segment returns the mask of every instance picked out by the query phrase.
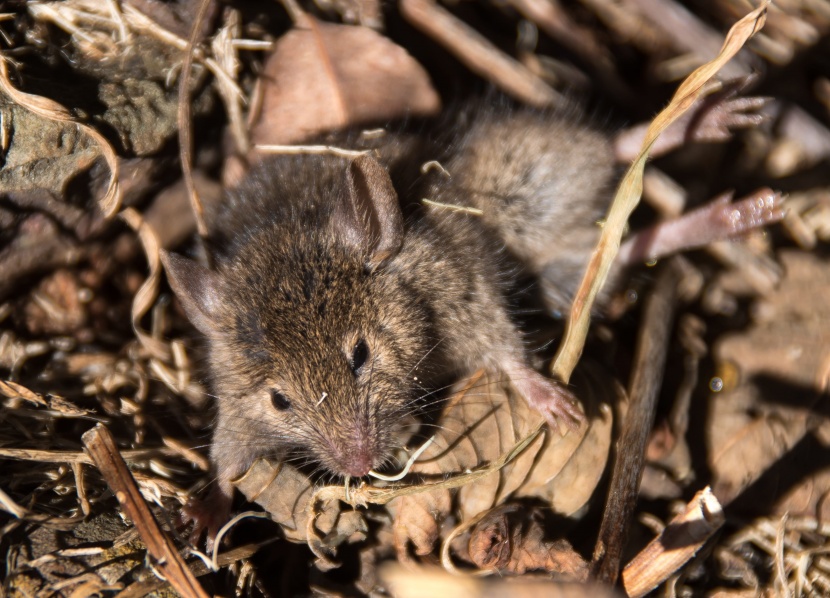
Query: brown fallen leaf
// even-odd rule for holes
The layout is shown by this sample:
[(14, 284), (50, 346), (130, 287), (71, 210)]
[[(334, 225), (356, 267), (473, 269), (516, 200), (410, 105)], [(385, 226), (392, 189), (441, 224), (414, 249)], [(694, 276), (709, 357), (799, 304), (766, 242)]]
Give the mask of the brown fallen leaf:
[(309, 479), (293, 467), (260, 459), (255, 462), (245, 475), (235, 482), (236, 486), (249, 501), (259, 504), (271, 515), (272, 520), (280, 524), (287, 539), (297, 542), (306, 541), (306, 532), (307, 524), (306, 513), (313, 489)]
[[(411, 544), (418, 555), (429, 554), (438, 540), (442, 526), (448, 520), (454, 503), (461, 522), (467, 522), (514, 496), (530, 496), (549, 501), (554, 511), (570, 516), (588, 501), (604, 469), (610, 447), (612, 419), (610, 405), (614, 384), (605, 384), (609, 377), (581, 371), (575, 386), (581, 397), (587, 417), (580, 428), (562, 436), (550, 430), (533, 438), (520, 454), (495, 472), (462, 486), (453, 500), (449, 490), (439, 490), (402, 496), (390, 502), (388, 507), (395, 517), (395, 537), (399, 558), (405, 558), (406, 547)], [(467, 383), (448, 403), (439, 419), (434, 443), (411, 470), (428, 478), (461, 473), (491, 462), (508, 451), (539, 427), (539, 415), (503, 381), (484, 374)]]
[(297, 26), (278, 40), (260, 78), (261, 110), (251, 130), (253, 144), (292, 144), (331, 130), (337, 130), (364, 123), (385, 122), (407, 116), (426, 116), (436, 114), (440, 107), (439, 97), (432, 87), (426, 72), (405, 50), (378, 33), (368, 28), (325, 23), (303, 14)]
[(368, 528), (362, 511), (343, 509), (340, 501), (328, 500), (312, 503), (314, 487), (307, 476), (289, 465), (259, 459), (252, 466), (235, 484), (247, 499), (262, 506), (274, 521), (280, 525), (286, 538), (292, 542), (307, 543), (317, 557), (317, 567), (321, 570), (327, 570), (340, 565), (333, 560), (338, 546), (345, 542), (349, 543), (365, 539)]
[(528, 571), (539, 570), (557, 574), (568, 581), (587, 581), (588, 564), (565, 540), (545, 541), (545, 531), (542, 519), (543, 515), (538, 509), (526, 509), (517, 505), (503, 505), (494, 509), (478, 522), (471, 531), (468, 547), (470, 559), (482, 570), (521, 575)]

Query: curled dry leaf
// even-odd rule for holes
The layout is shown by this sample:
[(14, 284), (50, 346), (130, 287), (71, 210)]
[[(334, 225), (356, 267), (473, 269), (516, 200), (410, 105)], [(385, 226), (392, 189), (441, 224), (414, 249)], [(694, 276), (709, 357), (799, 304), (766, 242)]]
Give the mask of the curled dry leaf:
[(521, 575), (528, 571), (540, 570), (558, 574), (571, 581), (587, 581), (588, 564), (565, 540), (546, 541), (542, 513), (537, 509), (528, 510), (515, 505), (502, 505), (489, 512), (471, 531), (468, 547), (470, 559), (482, 570)]
[(308, 477), (291, 466), (260, 459), (234, 484), (247, 499), (260, 505), (268, 512), (272, 520), (280, 525), (285, 536), (290, 541), (307, 544), (318, 558), (317, 565), (320, 570), (327, 570), (339, 565), (332, 559), (338, 546), (345, 542), (359, 541), (365, 538), (368, 528), (361, 511), (341, 510), (341, 502), (334, 500), (315, 500), (314, 487)]
[(369, 28), (324, 23), (304, 15), (297, 27), (280, 38), (265, 66), (260, 82), (262, 102), (260, 115), (252, 128), (252, 139), (255, 144), (287, 144), (296, 143), (324, 132), (372, 122), (386, 122), (408, 116), (425, 116), (435, 114), (440, 107), (439, 97), (432, 87), (426, 72), (405, 50)]
[(161, 275), (160, 247), (158, 238), (155, 232), (138, 212), (132, 208), (126, 208), (121, 212), (121, 216), (133, 230), (137, 232), (149, 264), (150, 274), (136, 293), (132, 303), (131, 316), (134, 331), (142, 345), (146, 349), (154, 356), (163, 361), (169, 361), (171, 356), (169, 345), (145, 332), (140, 325), (141, 318), (152, 306), (157, 296)]

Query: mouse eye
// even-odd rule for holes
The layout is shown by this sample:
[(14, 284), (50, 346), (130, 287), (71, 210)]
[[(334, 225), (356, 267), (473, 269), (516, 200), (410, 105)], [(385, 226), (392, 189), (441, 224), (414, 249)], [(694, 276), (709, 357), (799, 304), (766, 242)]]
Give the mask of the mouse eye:
[(355, 345), (351, 359), (351, 368), (354, 374), (357, 375), (368, 359), (369, 355), (369, 349), (366, 343), (362, 338)]
[(285, 394), (274, 389), (270, 389), (271, 400), (273, 405), (277, 410), (282, 411), (289, 409), (291, 405), (290, 401)]

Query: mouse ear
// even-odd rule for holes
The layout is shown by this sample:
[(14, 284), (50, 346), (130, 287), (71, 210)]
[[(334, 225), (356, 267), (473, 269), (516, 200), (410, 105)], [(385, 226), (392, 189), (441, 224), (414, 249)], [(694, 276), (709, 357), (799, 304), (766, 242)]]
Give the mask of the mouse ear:
[(176, 254), (161, 250), (160, 256), (168, 277), (171, 287), (181, 303), (190, 321), (204, 334), (210, 335), (216, 332), (220, 300), (220, 283), (218, 275), (192, 260)]
[(403, 238), (403, 222), (397, 194), (388, 173), (384, 167), (373, 158), (363, 154), (351, 163), (348, 173), (348, 191), (336, 207), (334, 217), (338, 233), (345, 242), (369, 253), (367, 264), (371, 269), (378, 267), (396, 255), (401, 246)]

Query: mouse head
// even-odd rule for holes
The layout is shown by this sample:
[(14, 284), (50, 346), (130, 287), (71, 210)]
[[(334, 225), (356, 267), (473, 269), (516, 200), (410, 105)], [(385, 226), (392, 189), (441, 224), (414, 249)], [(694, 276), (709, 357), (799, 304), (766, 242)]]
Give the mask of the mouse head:
[(358, 477), (379, 466), (388, 458), (397, 424), (411, 410), (419, 394), (418, 368), (429, 349), (424, 304), (402, 279), (394, 264), (405, 242), (399, 201), (385, 168), (365, 155), (352, 163), (345, 178), (326, 198), (305, 198), (305, 205), (317, 205), (301, 223), (276, 222), (256, 233), (214, 272), (180, 256), (165, 253), (163, 260), (172, 286), (190, 319), (209, 339), (213, 384), (220, 406), (213, 453), (222, 453), (221, 442), (251, 458), (295, 448), (333, 473)]

